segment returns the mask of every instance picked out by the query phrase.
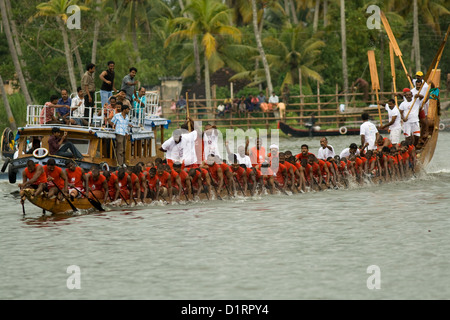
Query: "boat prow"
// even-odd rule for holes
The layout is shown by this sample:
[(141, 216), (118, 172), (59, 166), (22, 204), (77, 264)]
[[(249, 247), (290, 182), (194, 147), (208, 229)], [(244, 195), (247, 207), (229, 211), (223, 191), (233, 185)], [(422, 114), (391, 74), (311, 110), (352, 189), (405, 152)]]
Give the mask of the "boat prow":
[[(23, 193), (27, 200), (29, 201), (34, 205), (40, 208), (53, 214), (63, 214), (74, 213), (72, 208), (66, 199), (59, 200), (57, 197), (49, 198), (44, 194), (37, 196), (33, 196), (34, 190), (32, 189), (24, 189)], [(89, 210), (94, 209), (93, 205), (85, 198), (75, 198), (71, 203), (79, 210)]]

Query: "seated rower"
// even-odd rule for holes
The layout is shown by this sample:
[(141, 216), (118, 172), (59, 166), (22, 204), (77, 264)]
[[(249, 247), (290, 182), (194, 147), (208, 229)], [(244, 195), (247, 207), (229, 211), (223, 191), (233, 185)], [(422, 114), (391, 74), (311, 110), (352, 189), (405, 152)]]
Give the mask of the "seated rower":
[(67, 176), (66, 171), (61, 169), (60, 167), (56, 166), (56, 161), (51, 157), (47, 162), (47, 164), (43, 166), (44, 171), (47, 177), (48, 197), (51, 198), (55, 195), (58, 195), (60, 200), (64, 199), (63, 198), (63, 194), (60, 194), (60, 189), (66, 195), (68, 195), (68, 180)]
[(144, 199), (150, 198), (154, 201), (159, 201), (160, 189), (160, 182), (157, 176), (156, 177), (157, 171), (156, 167), (152, 167), (148, 169), (148, 173), (146, 176), (146, 184), (148, 188), (145, 189), (144, 194)]
[(172, 198), (172, 182), (171, 175), (167, 172), (165, 170), (165, 166), (163, 163), (159, 163), (156, 168), (157, 172), (156, 171), (156, 176), (160, 182), (159, 191), (159, 195), (163, 197), (165, 201), (165, 197), (169, 197), (167, 201), (170, 203)]
[(209, 198), (211, 194), (211, 189), (210, 178), (207, 170), (203, 168), (192, 168), (188, 170), (188, 174), (190, 178), (192, 189), (192, 193), (197, 197), (199, 197), (200, 193), (204, 190), (209, 200)]
[(110, 201), (116, 201), (119, 197), (119, 187), (118, 178), (116, 174), (107, 170), (102, 172), (106, 179), (108, 184), (108, 197)]
[(108, 185), (106, 179), (102, 173), (101, 175), (99, 168), (95, 166), (93, 166), (91, 171), (86, 176), (88, 183), (86, 187), (86, 194), (90, 197), (95, 200), (106, 202), (108, 198)]
[(66, 172), (68, 179), (68, 189), (69, 195), (72, 199), (81, 197), (83, 192), (85, 191), (85, 187), (84, 187), (87, 183), (86, 176), (83, 169), (76, 164), (73, 160), (66, 160)]
[(31, 159), (27, 161), (27, 166), (24, 170), (22, 174), (23, 182), (18, 184), (18, 186), (20, 189), (20, 195), (22, 196), (24, 195), (23, 190), (27, 188), (34, 189), (33, 197), (39, 196), (43, 192), (47, 190), (47, 177), (42, 166)]
[[(182, 170), (182, 164), (178, 162), (173, 163), (173, 171), (178, 174), (178, 178), (176, 181), (179, 189), (179, 193), (184, 193), (186, 199), (189, 200), (189, 198), (192, 193), (192, 187), (191, 183), (192, 177), (188, 175), (187, 171)], [(192, 194), (192, 200), (194, 200), (194, 196)], [(190, 169), (194, 169), (196, 168), (192, 168)]]
[[(236, 155), (234, 154), (235, 155), (230, 155), (230, 163), (231, 163), (230, 167), (232, 176), (234, 181), (238, 184), (238, 188), (240, 189), (244, 196), (247, 194), (248, 184), (247, 170), (240, 166), (239, 162)], [(238, 193), (236, 192), (238, 191), (234, 190), (235, 194)]]
[(256, 168), (260, 170), (262, 179), (262, 184), (261, 195), (264, 191), (264, 189), (268, 189), (271, 195), (272, 193), (273, 195), (275, 188), (275, 181), (274, 174), (271, 168), (270, 167), (270, 162), (266, 161), (264, 162), (258, 166)]
[(131, 193), (133, 188), (132, 185), (131, 176), (127, 173), (125, 168), (121, 167), (116, 172), (116, 173), (118, 180), (118, 184), (119, 190), (118, 194), (122, 201), (127, 202), (131, 197)]

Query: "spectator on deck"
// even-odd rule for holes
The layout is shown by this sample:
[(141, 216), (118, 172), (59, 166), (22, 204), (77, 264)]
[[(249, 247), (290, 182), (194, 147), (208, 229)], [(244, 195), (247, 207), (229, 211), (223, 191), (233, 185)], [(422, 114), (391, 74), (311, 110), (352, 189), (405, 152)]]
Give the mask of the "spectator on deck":
[(124, 91), (126, 95), (126, 99), (130, 102), (132, 102), (132, 98), (135, 91), (135, 87), (138, 83), (139, 82), (135, 79), (136, 73), (137, 75), (137, 70), (134, 66), (129, 69), (129, 74), (128, 74), (124, 77), (122, 81), (121, 90), (125, 90)]
[(56, 110), (58, 118), (62, 123), (69, 124), (69, 122), (68, 118), (70, 114), (71, 98), (70, 98), (67, 90), (62, 88), (61, 93), (61, 97), (56, 104), (64, 106), (57, 109)]
[(57, 104), (59, 98), (55, 95), (52, 95), (49, 102), (46, 102), (40, 113), (40, 117), (39, 118), (40, 124), (60, 124), (60, 122), (56, 116), (55, 113), (55, 109), (64, 107), (66, 106)]

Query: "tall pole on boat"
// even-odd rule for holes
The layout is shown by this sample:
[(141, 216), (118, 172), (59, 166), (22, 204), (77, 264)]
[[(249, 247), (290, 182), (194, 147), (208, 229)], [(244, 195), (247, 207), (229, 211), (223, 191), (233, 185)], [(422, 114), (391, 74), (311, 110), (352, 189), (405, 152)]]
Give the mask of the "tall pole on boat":
[[(420, 93), (425, 82), (428, 82), (429, 84), (427, 92), (424, 97), (422, 103), (420, 107), (420, 109), (422, 108), (426, 99), (425, 99), (428, 94), (431, 87), (431, 83), (429, 83), (434, 77), (442, 55), (448, 36), (450, 32), (450, 25), (449, 25), (445, 36), (437, 53), (434, 58), (432, 63), (430, 66), (418, 91)], [(405, 118), (407, 119), (414, 105), (417, 98), (415, 96), (412, 104)], [(430, 76), (431, 73), (431, 78)]]
[(398, 56), (404, 70), (405, 74), (407, 77), (410, 84), (411, 88), (413, 88), (413, 85), (403, 61), (401, 51), (391, 29), (387, 19), (382, 10), (380, 13), (381, 20), (388, 36), (391, 43), (393, 47), (394, 53), (395, 51), (396, 56)]
[(188, 130), (190, 131), (192, 130), (191, 125), (190, 118), (189, 103), (189, 99), (188, 92), (186, 92), (186, 119), (188, 122)]
[(0, 76), (0, 89), (2, 96), (4, 104), (4, 105), (10, 126), (12, 130), (12, 131), (16, 131), (17, 129), (16, 123), (10, 107), (3, 81), (1, 75)]
[(372, 91), (373, 89), (376, 93), (376, 101), (378, 109), (379, 116), (380, 122), (380, 126), (382, 126), (382, 122), (381, 109), (379, 103), (378, 89), (379, 91), (380, 89), (379, 80), (378, 75), (375, 57), (375, 54), (373, 50), (369, 50), (368, 53), (369, 66), (371, 78), (372, 86)]
[(391, 42), (389, 42), (390, 54), (391, 76), (392, 74), (393, 84), (394, 98), (396, 107), (398, 108), (398, 100), (396, 92), (397, 92), (396, 87), (396, 79), (395, 66), (394, 55), (394, 51), (393, 46)]

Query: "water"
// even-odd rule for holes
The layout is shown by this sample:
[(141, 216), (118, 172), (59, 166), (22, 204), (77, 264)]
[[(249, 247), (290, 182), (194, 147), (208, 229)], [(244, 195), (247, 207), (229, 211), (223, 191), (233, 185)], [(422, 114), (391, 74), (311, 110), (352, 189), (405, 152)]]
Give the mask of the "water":
[[(26, 202), (25, 208), (27, 215), (23, 219), (21, 204), (11, 193), (18, 188), (0, 179), (0, 241), (0, 299), (280, 299), (448, 299), (450, 295), (450, 237), (449, 233), (450, 179), (449, 149), (446, 144), (450, 137), (450, 133), (441, 132), (436, 152), (427, 174), (410, 181), (289, 196), (274, 195), (253, 199), (241, 199), (178, 205), (126, 208), (58, 220), (41, 217), (41, 210)], [(281, 149), (298, 152), (302, 143), (310, 144), (310, 152), (317, 152), (319, 139), (280, 138)], [(67, 268), (73, 265), (79, 266), (81, 289), (67, 289)], [(359, 137), (330, 137), (329, 142), (338, 152), (353, 142), (358, 142)], [(380, 289), (368, 289), (367, 280), (375, 273), (366, 271), (372, 265), (379, 267)]]

